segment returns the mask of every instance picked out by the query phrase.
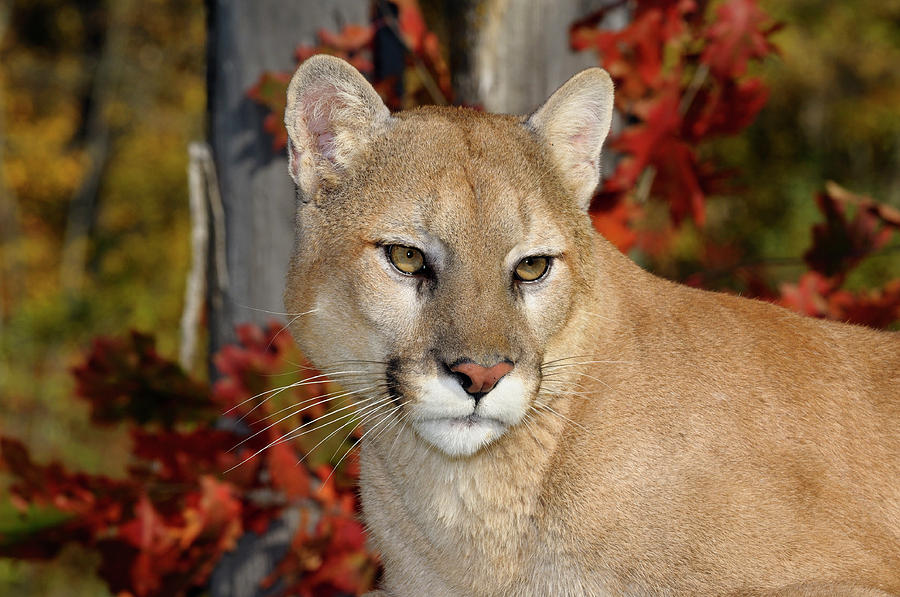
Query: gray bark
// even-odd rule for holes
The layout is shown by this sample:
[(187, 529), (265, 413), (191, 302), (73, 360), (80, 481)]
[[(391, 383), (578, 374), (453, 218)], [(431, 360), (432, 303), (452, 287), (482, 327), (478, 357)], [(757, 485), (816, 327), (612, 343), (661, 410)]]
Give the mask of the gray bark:
[[(322, 27), (336, 32), (346, 23), (366, 23), (369, 17), (369, 3), (365, 0), (294, 1), (270, 0), (210, 0), (208, 54), (209, 132), (225, 215), (225, 239), (228, 286), (217, 279), (214, 263), (208, 269), (210, 355), (234, 339), (234, 325), (243, 322), (265, 323), (275, 316), (267, 311), (281, 312), (285, 274), (294, 236), (295, 196), (284, 153), (272, 151), (271, 139), (261, 128), (265, 111), (247, 97), (247, 91), (265, 71), (292, 71), (297, 67), (293, 51), (299, 43), (315, 43), (315, 32)], [(222, 242), (212, 236), (212, 243)]]
[[(370, 4), (365, 0), (292, 0), (209, 0), (208, 5), (208, 111), (210, 139), (224, 218), (219, 216), (219, 202), (211, 201), (207, 294), (210, 356), (235, 339), (234, 326), (242, 322), (266, 323), (283, 310), (282, 298), (284, 278), (294, 239), (295, 192), (287, 171), (286, 154), (273, 151), (271, 138), (263, 131), (264, 110), (247, 97), (247, 92), (265, 71), (291, 72), (297, 67), (293, 51), (299, 43), (314, 44), (317, 29), (339, 30), (344, 24), (368, 22)], [(260, 597), (270, 593), (259, 586), (288, 550), (298, 522), (296, 511), (287, 510), (261, 538), (250, 533), (241, 539), (238, 549), (220, 561), (209, 583), (212, 597)], [(217, 247), (224, 247), (225, 267), (215, 261), (222, 251)]]
[[(569, 42), (569, 26), (578, 19), (616, 1), (609, 0), (422, 0), (426, 15), (449, 51), (456, 103), (480, 105), (490, 112), (521, 114), (529, 113), (541, 104), (551, 93), (576, 72), (597, 64), (596, 57), (592, 52), (572, 52)], [(610, 12), (602, 24), (604, 28), (615, 29), (623, 27), (628, 21), (627, 9), (620, 8)]]

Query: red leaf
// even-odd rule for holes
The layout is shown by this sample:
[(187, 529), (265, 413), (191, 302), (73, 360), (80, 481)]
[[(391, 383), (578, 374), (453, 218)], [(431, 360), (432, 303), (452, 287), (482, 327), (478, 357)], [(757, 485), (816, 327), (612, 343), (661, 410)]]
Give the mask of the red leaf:
[(682, 118), (679, 109), (679, 99), (676, 93), (671, 92), (661, 98), (650, 110), (646, 124), (628, 129), (613, 144), (616, 148), (628, 153), (629, 157), (622, 161), (613, 176), (616, 182), (625, 187), (634, 187), (640, 174), (649, 166), (653, 167), (653, 177), (652, 190), (654, 194), (667, 200), (673, 220), (677, 223), (689, 214), (700, 226), (705, 222), (704, 195), (699, 175), (700, 167), (693, 148), (681, 138)]
[(590, 215), (595, 229), (622, 252), (627, 253), (634, 246), (636, 239), (636, 234), (630, 226), (630, 211), (627, 204), (623, 201), (618, 203), (610, 210), (592, 211)]
[(344, 26), (340, 33), (335, 34), (325, 29), (320, 29), (317, 34), (322, 44), (343, 52), (356, 52), (367, 46), (371, 43), (374, 33), (374, 27), (367, 25), (348, 24)]
[(807, 272), (800, 279), (797, 284), (784, 284), (781, 288), (781, 297), (778, 302), (782, 305), (802, 314), (817, 317), (824, 317), (828, 311), (827, 301), (824, 296), (833, 290), (833, 284), (815, 272)]
[(266, 459), (273, 486), (282, 490), (289, 499), (310, 497), (310, 477), (306, 468), (298, 466), (299, 455), (286, 443), (272, 445), (266, 452)]
[(894, 280), (882, 289), (854, 295), (847, 291), (837, 291), (829, 299), (829, 309), (833, 319), (878, 328), (886, 328), (900, 319), (900, 280)]
[[(883, 211), (878, 209), (874, 201), (854, 195), (832, 183), (816, 196), (816, 201), (825, 218), (825, 222), (815, 225), (812, 230), (813, 242), (809, 250), (804, 254), (804, 258), (812, 269), (827, 276), (843, 276), (866, 256), (885, 245), (892, 235), (894, 224), (891, 223), (889, 210), (887, 220), (883, 216)], [(847, 218), (844, 207), (849, 202), (856, 203), (857, 209), (852, 219)]]
[(716, 9), (717, 18), (704, 34), (708, 42), (701, 56), (701, 61), (709, 66), (713, 75), (723, 79), (739, 77), (745, 73), (749, 60), (761, 58), (777, 50), (767, 37), (778, 28), (771, 23), (769, 16), (760, 8), (755, 0), (727, 0)]
[(77, 394), (91, 404), (91, 419), (96, 423), (112, 423), (127, 419), (139, 423), (158, 422), (170, 428), (176, 419), (207, 418), (212, 414), (205, 387), (189, 378), (177, 364), (161, 357), (156, 352), (154, 340), (149, 336), (133, 331), (127, 338), (96, 338), (86, 361), (72, 370), (77, 382)]
[(685, 117), (686, 123), (685, 129), (690, 139), (697, 141), (717, 135), (735, 135), (751, 124), (767, 101), (769, 96), (769, 91), (760, 78), (753, 78), (737, 83), (732, 80), (723, 81), (721, 85), (699, 91), (695, 97)]

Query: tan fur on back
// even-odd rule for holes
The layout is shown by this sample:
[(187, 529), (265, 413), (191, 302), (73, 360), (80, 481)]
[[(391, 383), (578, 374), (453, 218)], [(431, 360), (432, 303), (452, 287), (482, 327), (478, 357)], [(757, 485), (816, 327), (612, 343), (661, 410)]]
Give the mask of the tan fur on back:
[[(292, 132), (292, 169), (304, 200), (298, 210), (298, 238), (285, 293), (287, 309), (299, 315), (291, 329), (306, 354), (324, 371), (360, 371), (375, 430), (363, 438), (361, 484), (365, 521), (385, 564), (384, 592), (395, 596), (700, 595), (900, 595), (900, 337), (896, 334), (805, 318), (769, 304), (682, 287), (647, 274), (594, 232), (580, 196), (591, 193), (595, 153), (575, 153), (570, 165), (549, 132), (555, 112), (528, 120), (451, 108), (427, 108), (389, 116), (374, 109), (364, 112), (365, 125), (321, 133)], [(505, 397), (498, 419), (514, 421), (471, 453), (450, 453), (458, 445), (432, 438), (411, 420), (424, 417), (431, 389), (452, 379), (442, 367), (462, 357), (487, 365), (501, 358), (516, 363), (510, 378), (480, 399), (487, 410), (494, 392)], [(300, 69), (289, 97), (288, 126), (296, 131), (323, 114), (327, 128), (358, 85), (366, 102), (374, 101), (354, 74), (328, 59)], [(382, 245), (414, 243), (436, 261), (434, 277), (411, 280), (392, 270)], [(517, 260), (539, 249), (559, 253), (544, 280), (522, 287), (509, 274)], [(344, 76), (350, 89), (324, 111), (302, 110), (320, 99), (316, 80)], [(577, 82), (585, 89), (605, 85), (609, 78), (595, 69)], [(559, 128), (564, 138), (581, 144), (585, 132)], [(354, 139), (332, 152), (331, 139)], [(437, 422), (435, 433), (449, 433), (451, 423)], [(521, 397), (527, 415), (515, 420)], [(453, 435), (463, 452), (473, 445)]]

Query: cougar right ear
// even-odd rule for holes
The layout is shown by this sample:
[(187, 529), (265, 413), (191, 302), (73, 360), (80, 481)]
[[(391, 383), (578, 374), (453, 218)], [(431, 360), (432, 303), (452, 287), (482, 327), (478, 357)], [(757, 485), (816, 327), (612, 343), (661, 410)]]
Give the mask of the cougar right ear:
[(390, 120), (390, 113), (374, 89), (358, 71), (345, 61), (329, 55), (316, 55), (303, 62), (293, 76), (288, 88), (285, 121), (288, 137), (289, 172), (306, 202), (315, 198), (324, 181), (338, 177), (365, 151), (370, 141)]

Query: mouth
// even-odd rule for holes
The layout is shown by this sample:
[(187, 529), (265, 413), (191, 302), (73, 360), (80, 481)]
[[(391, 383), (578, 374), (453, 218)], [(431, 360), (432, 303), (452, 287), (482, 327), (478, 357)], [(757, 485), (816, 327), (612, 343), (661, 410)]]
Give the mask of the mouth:
[(500, 422), (492, 418), (483, 417), (473, 412), (472, 414), (460, 417), (452, 417), (433, 419), (437, 421), (443, 421), (451, 425), (456, 425), (468, 428), (481, 424), (486, 421), (500, 423)]
[(507, 427), (504, 423), (492, 418), (487, 418), (473, 413), (466, 416), (423, 419), (413, 422), (413, 426), (421, 437), (434, 446), (451, 456), (467, 456), (473, 454), (482, 447), (500, 437), (506, 431)]

